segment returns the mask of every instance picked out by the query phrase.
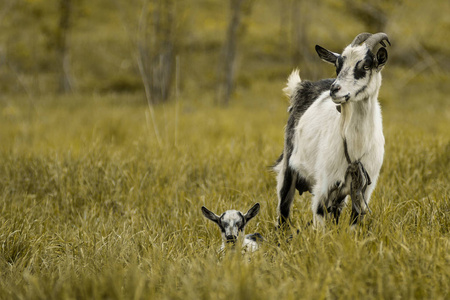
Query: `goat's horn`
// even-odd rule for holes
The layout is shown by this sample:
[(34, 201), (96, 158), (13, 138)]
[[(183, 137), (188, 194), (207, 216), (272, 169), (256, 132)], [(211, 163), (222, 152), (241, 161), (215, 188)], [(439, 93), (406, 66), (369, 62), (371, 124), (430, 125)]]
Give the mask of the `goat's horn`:
[(384, 47), (386, 47), (386, 44), (383, 42), (386, 41), (390, 46), (391, 44), (388, 38), (387, 34), (383, 33), (377, 33), (370, 36), (370, 37), (366, 39), (365, 43), (368, 47), (369, 49), (373, 50), (375, 46), (379, 43)]
[(358, 46), (363, 42), (367, 40), (373, 34), (367, 33), (361, 33), (357, 35), (353, 41), (352, 40), (351, 46)]

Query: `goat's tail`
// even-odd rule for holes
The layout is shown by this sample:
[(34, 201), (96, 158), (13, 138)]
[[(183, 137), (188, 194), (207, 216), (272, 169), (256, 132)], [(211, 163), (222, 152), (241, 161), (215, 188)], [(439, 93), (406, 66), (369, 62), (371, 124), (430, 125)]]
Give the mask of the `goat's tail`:
[(294, 95), (299, 87), (299, 82), (300, 84), (301, 80), (299, 73), (299, 69), (294, 69), (290, 75), (289, 75), (287, 84), (285, 88), (283, 90), (284, 93), (290, 98)]

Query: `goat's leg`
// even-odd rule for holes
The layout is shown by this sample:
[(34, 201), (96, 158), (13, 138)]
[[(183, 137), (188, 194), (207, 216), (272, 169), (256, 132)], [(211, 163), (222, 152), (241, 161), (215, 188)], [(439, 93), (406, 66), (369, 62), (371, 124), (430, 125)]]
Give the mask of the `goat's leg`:
[(353, 227), (357, 225), (359, 223), (363, 222), (364, 218), (364, 215), (367, 213), (364, 211), (360, 211), (354, 207), (352, 205), (352, 210), (350, 218), (350, 225)]
[(346, 196), (343, 196), (334, 201), (330, 206), (326, 206), (325, 203), (330, 201), (326, 201), (325, 197), (322, 197), (322, 200), (313, 200), (313, 212), (314, 218), (313, 223), (315, 227), (320, 227), (324, 226), (326, 217), (331, 215), (337, 225), (338, 224), (340, 217), (345, 201)]
[[(370, 210), (368, 206), (370, 199), (371, 194), (375, 188), (371, 187), (370, 187), (366, 189), (359, 192), (361, 193), (352, 193), (352, 210), (350, 221), (350, 224), (352, 227), (364, 221), (364, 217)], [(353, 200), (354, 198), (356, 201)]]
[(364, 204), (362, 189), (357, 186), (355, 181), (352, 181), (351, 186), (352, 211), (350, 219), (350, 225), (354, 226), (355, 225), (359, 222), (361, 222), (363, 217), (363, 202)]
[(334, 218), (336, 224), (340, 223), (339, 222), (339, 220), (343, 207), (345, 204), (346, 195), (342, 196), (341, 196), (336, 199), (333, 200), (333, 203), (330, 210), (331, 214)]
[(370, 196), (370, 192), (364, 189), (354, 189), (357, 191), (352, 191), (351, 195), (352, 201), (352, 211), (350, 220), (350, 224), (352, 227), (364, 221), (363, 220), (365, 215), (369, 210), (368, 203), (367, 199), (368, 200)]
[[(346, 188), (345, 182), (337, 181), (334, 185), (329, 188), (327, 192), (319, 190), (314, 191), (314, 196), (312, 204), (312, 207), (314, 219), (314, 226), (323, 226), (325, 220), (330, 214), (334, 219), (337, 225), (338, 224), (342, 209), (345, 204), (346, 195), (342, 194), (342, 190)], [(322, 185), (317, 184), (317, 188)]]
[(314, 226), (319, 228), (324, 227), (325, 223), (325, 219), (328, 214), (329, 214), (331, 210), (331, 206), (327, 207), (327, 195), (319, 195), (316, 191), (312, 200), (313, 223)]
[(296, 184), (297, 178), (297, 174), (291, 167), (287, 166), (278, 174), (277, 181), (278, 181), (277, 188), (279, 201), (278, 204), (278, 209), (279, 217), (278, 221), (279, 227), (284, 226), (289, 220), (290, 211), (291, 209), (295, 194)]
[(352, 180), (351, 183), (352, 212), (350, 222), (352, 226), (362, 221), (367, 209), (368, 209), (368, 205), (365, 196), (369, 194), (366, 189), (370, 183), (370, 178), (363, 166), (361, 162), (358, 161), (351, 164), (348, 169), (351, 175)]
[[(343, 181), (336, 181), (336, 183), (329, 189), (327, 203), (331, 204), (330, 205), (330, 206), (327, 210), (331, 215), (334, 219), (336, 224), (338, 224), (341, 213), (342, 210), (345, 203), (346, 195), (342, 195), (342, 189), (345, 189), (346, 185), (345, 182), (347, 181), (341, 182)], [(320, 203), (318, 208), (317, 213), (320, 214), (320, 210), (321, 208)]]
[(350, 217), (350, 225), (353, 226), (357, 225), (359, 221), (360, 217), (360, 214), (357, 208), (352, 204), (352, 209)]

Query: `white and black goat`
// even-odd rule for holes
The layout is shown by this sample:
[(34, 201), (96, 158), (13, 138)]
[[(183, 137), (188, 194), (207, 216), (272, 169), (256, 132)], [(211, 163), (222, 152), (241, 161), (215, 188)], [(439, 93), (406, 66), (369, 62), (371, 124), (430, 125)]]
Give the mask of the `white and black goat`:
[(321, 59), (336, 66), (336, 79), (325, 79), (317, 82), (301, 81), (298, 70), (294, 70), (288, 79), (287, 87), (283, 90), (290, 98), (289, 117), (285, 131), (284, 151), (273, 168), (277, 172), (278, 220), (280, 226), (288, 222), (296, 188), (300, 195), (307, 190), (313, 194), (312, 207), (314, 225), (323, 225), (325, 216), (331, 214), (337, 222), (348, 195), (352, 198), (351, 225), (356, 224), (368, 210), (368, 204), (378, 178), (383, 161), (385, 140), (383, 135), (381, 109), (377, 98), (382, 79), (380, 72), (386, 63), (388, 57), (384, 40), (390, 44), (386, 33), (360, 33), (344, 50), (341, 54), (335, 53), (316, 45), (315, 49)]
[(207, 209), (206, 207), (202, 206), (202, 212), (205, 217), (218, 225), (221, 231), (222, 239), (222, 244), (220, 251), (224, 250), (227, 244), (232, 244), (233, 246), (242, 241), (242, 249), (251, 252), (258, 250), (260, 242), (263, 240), (262, 236), (258, 233), (249, 234), (245, 235), (245, 227), (249, 221), (259, 213), (260, 208), (260, 204), (256, 203), (252, 208), (250, 208), (246, 214), (236, 210), (228, 210), (219, 216)]

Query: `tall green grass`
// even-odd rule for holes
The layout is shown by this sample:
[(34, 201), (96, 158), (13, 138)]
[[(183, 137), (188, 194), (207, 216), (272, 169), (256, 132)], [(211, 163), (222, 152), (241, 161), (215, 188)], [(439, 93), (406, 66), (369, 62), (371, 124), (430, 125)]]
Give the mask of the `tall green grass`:
[[(371, 202), (372, 212), (355, 232), (348, 231), (349, 209), (344, 210), (343, 221), (337, 226), (328, 224), (324, 232), (304, 227), (311, 218), (309, 194), (295, 200), (292, 218), (300, 233), (289, 243), (284, 243), (285, 235), (275, 230), (276, 204), (275, 179), (269, 168), (282, 150), (287, 103), (281, 99), (282, 82), (273, 82), (238, 91), (235, 101), (229, 108), (219, 108), (212, 105), (208, 94), (185, 94), (181, 102), (155, 107), (157, 129), (162, 141), (158, 143), (153, 125), (140, 95), (47, 97), (33, 100), (17, 98), (2, 102), (0, 127), (0, 298), (7, 299), (272, 299), (448, 299), (450, 288), (450, 224), (449, 179), (450, 157), (449, 108), (439, 93), (425, 105), (421, 105), (424, 94), (411, 95), (407, 106), (388, 81), (383, 87), (381, 96), (386, 139), (386, 155), (380, 179)], [(247, 232), (260, 232), (267, 240), (259, 252), (243, 255), (238, 251), (219, 254), (220, 236), (217, 228), (201, 216), (200, 208), (203, 204), (217, 212), (232, 208), (246, 210), (255, 202), (261, 202), (262, 212), (248, 225)]]

